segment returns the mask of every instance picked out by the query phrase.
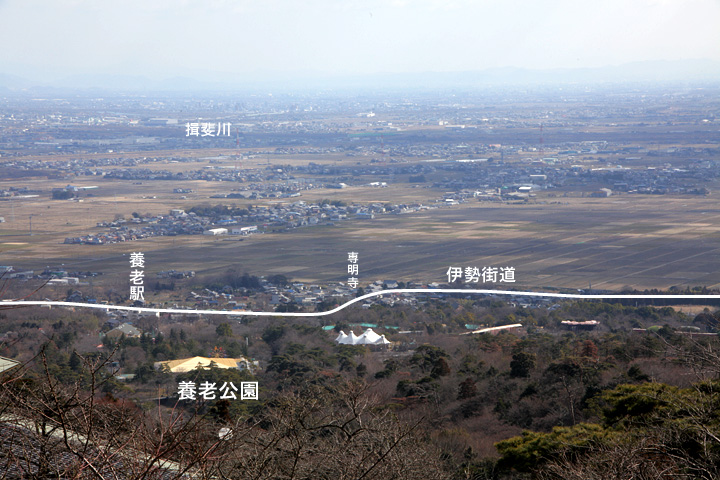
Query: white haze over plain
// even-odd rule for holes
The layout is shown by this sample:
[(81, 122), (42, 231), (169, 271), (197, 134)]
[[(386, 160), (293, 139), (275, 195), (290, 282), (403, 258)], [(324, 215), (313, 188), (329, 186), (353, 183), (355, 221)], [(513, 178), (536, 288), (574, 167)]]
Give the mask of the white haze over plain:
[(78, 74), (125, 74), (159, 78), (181, 75), (196, 77), (223, 74), (262, 78), (277, 75), (329, 76), (386, 73), (474, 71), (508, 66), (535, 69), (600, 67), (642, 61), (700, 59), (720, 61), (720, 0), (307, 0), (0, 0), (0, 73), (50, 78)]

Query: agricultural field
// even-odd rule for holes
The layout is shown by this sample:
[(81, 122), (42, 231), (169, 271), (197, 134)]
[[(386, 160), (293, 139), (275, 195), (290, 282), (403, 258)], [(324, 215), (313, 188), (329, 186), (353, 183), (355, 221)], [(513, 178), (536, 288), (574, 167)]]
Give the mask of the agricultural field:
[[(362, 259), (362, 280), (392, 279), (424, 283), (445, 281), (448, 266), (516, 266), (518, 287), (595, 288), (610, 290), (705, 286), (716, 288), (720, 282), (720, 215), (715, 194), (706, 197), (618, 195), (606, 198), (550, 197), (541, 194), (529, 203), (503, 204), (471, 200), (463, 204), (411, 213), (379, 215), (374, 219), (346, 219), (330, 225), (311, 226), (244, 238), (195, 236), (157, 237), (110, 245), (63, 245), (64, 237), (101, 230), (94, 225), (135, 211), (165, 215), (170, 208), (188, 208), (200, 204), (214, 204), (207, 196), (211, 187), (197, 181), (196, 194), (182, 200), (173, 193), (169, 182), (155, 182), (145, 185), (116, 181), (102, 183), (97, 195), (80, 202), (28, 199), (14, 206), (15, 223), (7, 213), (3, 227), (0, 255), (31, 270), (61, 264), (68, 270), (90, 270), (104, 272), (102, 281), (127, 272), (125, 254), (141, 250), (148, 256), (149, 272), (172, 269), (217, 273), (233, 264), (256, 276), (280, 273), (299, 281), (322, 282), (343, 280), (346, 251), (358, 251)], [(405, 186), (383, 189), (352, 187), (341, 190), (323, 189), (302, 197), (307, 203), (325, 198), (353, 203), (425, 203), (442, 193)], [(254, 203), (244, 199), (224, 199), (219, 203), (242, 206)], [(33, 232), (29, 236), (30, 214)]]

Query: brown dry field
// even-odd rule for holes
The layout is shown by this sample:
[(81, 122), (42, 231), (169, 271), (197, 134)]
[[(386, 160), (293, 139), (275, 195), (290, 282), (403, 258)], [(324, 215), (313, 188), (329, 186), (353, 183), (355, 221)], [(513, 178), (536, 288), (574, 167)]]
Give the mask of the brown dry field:
[[(382, 189), (359, 186), (341, 190), (313, 190), (293, 199), (254, 200), (208, 199), (209, 195), (241, 188), (237, 183), (183, 182), (151, 182), (113, 181), (84, 176), (71, 181), (23, 180), (21, 184), (47, 192), (39, 198), (0, 202), (0, 213), (7, 221), (0, 225), (0, 264), (35, 270), (63, 264), (67, 270), (102, 271), (99, 283), (111, 283), (128, 278), (127, 252), (145, 251), (148, 274), (165, 269), (194, 270), (201, 274), (219, 274), (234, 265), (256, 276), (281, 273), (294, 279), (309, 282), (345, 281), (348, 250), (360, 252), (360, 283), (383, 279), (445, 282), (448, 266), (515, 266), (518, 288), (594, 288), (616, 290), (628, 286), (639, 289), (696, 286), (720, 287), (720, 211), (717, 192), (707, 197), (619, 195), (604, 199), (567, 197), (552, 198), (543, 193), (532, 203), (511, 205), (472, 201), (462, 205), (403, 215), (379, 215), (373, 220), (344, 220), (333, 226), (306, 227), (285, 232), (254, 235), (241, 241), (234, 237), (160, 237), (106, 246), (63, 245), (64, 238), (100, 231), (94, 224), (113, 219), (117, 213), (129, 217), (132, 212), (166, 213), (170, 208), (187, 208), (202, 204), (231, 204), (239, 206), (327, 198), (355, 202), (427, 203), (440, 197), (443, 192), (401, 184)], [(82, 202), (54, 201), (47, 199), (50, 188), (68, 184), (100, 186)], [(171, 191), (177, 187), (192, 188), (195, 192), (182, 199)], [(33, 235), (28, 235), (31, 214)], [(0, 182), (0, 189), (9, 186), (10, 182)]]

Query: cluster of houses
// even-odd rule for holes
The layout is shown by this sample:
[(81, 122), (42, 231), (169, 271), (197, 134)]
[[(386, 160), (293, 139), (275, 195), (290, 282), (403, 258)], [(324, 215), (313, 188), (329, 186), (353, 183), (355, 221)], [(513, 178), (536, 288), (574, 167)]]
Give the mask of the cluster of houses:
[(200, 169), (189, 170), (180, 172), (172, 172), (168, 170), (162, 170), (143, 168), (123, 168), (107, 171), (103, 177), (110, 179), (135, 180), (166, 180), (175, 182), (180, 181), (195, 181), (199, 180), (217, 182), (238, 182), (242, 183), (253, 182), (260, 183), (284, 181), (292, 180), (292, 176), (286, 172), (287, 168), (270, 167), (256, 168), (243, 168), (237, 165), (243, 159), (238, 157), (219, 157), (214, 161)]
[(83, 244), (98, 245), (130, 241), (157, 236), (193, 235), (202, 233), (212, 227), (213, 222), (210, 218), (197, 215), (193, 212), (187, 213), (179, 209), (174, 209), (166, 216), (159, 215), (146, 217), (143, 216), (127, 220), (122, 218), (111, 222), (98, 222), (97, 227), (111, 227), (112, 231), (90, 234), (79, 237), (69, 237), (65, 239), (64, 244)]
[[(484, 189), (483, 195), (497, 199), (527, 196), (536, 191), (561, 187), (572, 186), (592, 197), (609, 197), (615, 192), (634, 194), (683, 194), (706, 195), (710, 192), (703, 186), (707, 179), (720, 177), (720, 162), (708, 160), (692, 161), (683, 168), (677, 168), (668, 163), (655, 167), (626, 167), (619, 165), (596, 167), (580, 164), (574, 155), (565, 155), (540, 159), (528, 159), (521, 164), (510, 164), (500, 161), (472, 162), (451, 159), (432, 163), (438, 171), (462, 173), (451, 178), (440, 178), (432, 183), (432, 187), (462, 192), (472, 192)], [(624, 156), (619, 158), (632, 164), (641, 158)]]
[(7, 189), (0, 189), (0, 199), (5, 200), (11, 200), (14, 198), (31, 198), (38, 197), (41, 192), (40, 190), (32, 189), (28, 187), (25, 186), (21, 187), (10, 187)]
[[(199, 307), (237, 310), (239, 316), (252, 305), (257, 309), (269, 309), (282, 310), (291, 306), (326, 309), (333, 305), (338, 305), (357, 295), (359, 289), (342, 282), (330, 282), (326, 285), (308, 284), (297, 282), (282, 284), (274, 283), (260, 276), (257, 289), (228, 290), (216, 291), (206, 288), (197, 292), (191, 291), (184, 297), (185, 304), (175, 304), (170, 306), (178, 309)], [(96, 272), (70, 272), (60, 269), (47, 269), (37, 275), (32, 271), (17, 271), (11, 266), (0, 266), (0, 271), (4, 277), (49, 279), (49, 284), (75, 286), (89, 285), (83, 279), (101, 275)], [(430, 292), (422, 295), (405, 295), (398, 293), (374, 296), (365, 299), (359, 306), (364, 309), (369, 309), (375, 305), (390, 306), (407, 306), (416, 308), (428, 300), (441, 300), (447, 298), (447, 294)], [(427, 284), (414, 282), (402, 283), (386, 279), (361, 285), (365, 294), (377, 293), (400, 288), (416, 288), (439, 289), (443, 285), (436, 283)], [(559, 306), (551, 305), (550, 299), (526, 296), (514, 298), (513, 306), (527, 307), (546, 306), (552, 310)], [(183, 271), (169, 270), (156, 273), (156, 279), (182, 279), (195, 277), (195, 271)], [(90, 297), (78, 290), (73, 290), (66, 295), (65, 301), (95, 303), (99, 300)], [(488, 295), (492, 299), (505, 300), (504, 296)], [(162, 305), (147, 303), (147, 307), (161, 307)], [(113, 320), (111, 327), (117, 327), (120, 322)], [(113, 318), (117, 315), (111, 311), (107, 314)]]
[(239, 297), (231, 293), (223, 292), (218, 292), (205, 288), (200, 294), (192, 291), (186, 296), (185, 301), (188, 302), (192, 302), (199, 307), (221, 307), (226, 309), (245, 310), (247, 309), (247, 297)]
[[(415, 212), (436, 207), (423, 205), (418, 203), (390, 205), (378, 203), (352, 205), (348, 206), (324, 204), (320, 205), (299, 201), (284, 205), (255, 206), (245, 215), (228, 215), (204, 216), (178, 209), (171, 209), (168, 215), (144, 216), (128, 219), (120, 219), (109, 222), (98, 222), (97, 227), (109, 227), (114, 230), (75, 237), (69, 237), (64, 240), (64, 244), (80, 244), (99, 245), (131, 241), (156, 236), (197, 235), (248, 235), (278, 228), (293, 228), (332, 223), (350, 218), (361, 219), (374, 219), (377, 214), (394, 214)], [(258, 225), (262, 223), (262, 231)]]
[[(260, 288), (256, 291), (244, 290), (242, 294), (228, 290), (219, 292), (205, 288), (198, 293), (190, 292), (184, 300), (196, 307), (238, 310), (238, 316), (252, 304), (257, 309), (273, 309), (277, 311), (286, 310), (290, 306), (324, 310), (343, 303), (357, 295), (359, 289), (342, 282), (329, 282), (323, 285), (294, 282), (283, 285), (273, 284), (265, 278), (258, 278)], [(429, 300), (442, 300), (448, 298), (448, 294), (439, 291), (422, 294), (406, 295), (400, 293), (372, 296), (365, 299), (359, 306), (363, 309), (369, 309), (376, 305), (389, 307), (396, 306), (405, 306), (416, 308)], [(386, 279), (361, 285), (365, 294), (378, 293), (401, 288), (411, 288), (440, 289), (443, 285), (436, 283), (418, 283), (414, 282), (402, 283)], [(551, 306), (552, 300), (548, 298), (529, 296), (514, 297), (511, 307), (531, 308), (543, 306), (552, 310), (560, 307), (556, 304)], [(488, 299), (506, 301), (507, 296), (489, 294)], [(172, 308), (183, 308), (180, 304)]]
[(176, 279), (193, 278), (195, 275), (195, 271), (177, 271), (173, 269), (166, 271), (161, 271), (156, 274), (157, 278), (164, 279), (170, 278), (171, 279)]
[[(289, 305), (295, 305), (299, 307), (318, 308), (321, 304), (330, 305), (338, 305), (357, 295), (357, 287), (352, 287), (342, 282), (331, 282), (326, 285), (305, 284), (300, 282), (295, 282), (285, 285), (274, 285), (264, 278), (260, 278), (260, 290), (254, 293), (246, 292), (244, 296), (225, 291), (217, 292), (206, 288), (199, 292), (190, 292), (185, 299), (186, 302), (193, 303), (195, 307), (205, 307), (238, 310), (238, 315), (248, 308), (249, 303), (260, 305), (266, 304), (269, 309), (281, 310)], [(416, 306), (423, 302), (423, 298), (437, 299), (444, 298), (444, 294), (439, 293), (426, 295), (421, 297), (413, 295), (407, 296), (398, 294), (372, 297), (368, 298), (361, 304), (361, 308), (368, 309), (375, 305), (391, 306), (396, 305)], [(391, 280), (378, 280), (363, 287), (366, 293), (379, 292), (390, 289), (398, 288), (398, 282)], [(428, 285), (408, 283), (407, 288), (422, 288)], [(173, 308), (184, 308), (179, 305), (174, 305)]]

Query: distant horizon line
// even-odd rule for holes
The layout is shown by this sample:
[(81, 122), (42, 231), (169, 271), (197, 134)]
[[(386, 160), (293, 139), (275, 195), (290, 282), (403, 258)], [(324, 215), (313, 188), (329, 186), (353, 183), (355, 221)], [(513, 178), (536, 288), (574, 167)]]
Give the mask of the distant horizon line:
[[(52, 89), (144, 91), (192, 91), (203, 89), (235, 90), (265, 88), (288, 89), (312, 89), (407, 88), (419, 90), (433, 88), (469, 88), (503, 86), (595, 85), (633, 83), (691, 83), (720, 82), (720, 60), (700, 59), (638, 61), (598, 67), (567, 67), (537, 68), (513, 66), (492, 67), (485, 69), (442, 71), (425, 70), (421, 71), (358, 73), (338, 73), (311, 71), (264, 71), (245, 73), (202, 71), (198, 69), (171, 71), (161, 76), (156, 73), (110, 73), (106, 72), (90, 73), (59, 72), (54, 67), (43, 73), (37, 66), (12, 67), (0, 72), (0, 88), (13, 91)], [(211, 79), (198, 79), (202, 75)]]

